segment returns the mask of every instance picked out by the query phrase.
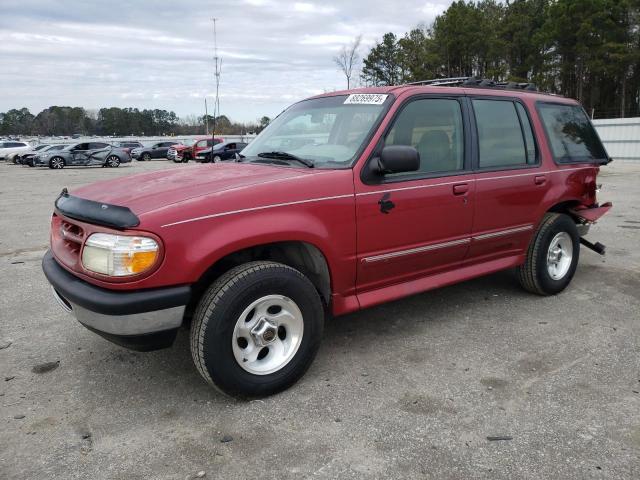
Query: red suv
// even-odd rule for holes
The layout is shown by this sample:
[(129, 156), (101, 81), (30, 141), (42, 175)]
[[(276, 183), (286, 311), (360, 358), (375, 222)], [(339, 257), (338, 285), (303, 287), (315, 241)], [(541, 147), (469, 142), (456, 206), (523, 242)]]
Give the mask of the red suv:
[(589, 226), (611, 207), (596, 202), (598, 168), (610, 160), (585, 112), (575, 100), (528, 91), (518, 85), (480, 84), (471, 78), (451, 88), (432, 83), (328, 93), (296, 103), (280, 115), (242, 153), (236, 161), (136, 175), (64, 192), (56, 199), (51, 231), (51, 249), (43, 259), (44, 271), (60, 304), (91, 330), (119, 344), (140, 350), (170, 346), (180, 326), (190, 328), (192, 358), (204, 379), (230, 395), (264, 396), (288, 387), (304, 374), (318, 351), (326, 315), (339, 315), (504, 269), (515, 268), (522, 287), (538, 295), (556, 295), (568, 285), (576, 270), (581, 243), (603, 254), (604, 246), (583, 240)]
[(174, 145), (170, 147), (167, 153), (167, 158), (174, 161), (176, 163), (186, 163), (190, 160), (195, 159), (197, 154), (201, 151), (205, 150), (216, 144), (222, 143), (224, 140), (218, 137), (214, 139), (210, 137), (199, 137), (192, 140), (187, 140), (183, 143)]

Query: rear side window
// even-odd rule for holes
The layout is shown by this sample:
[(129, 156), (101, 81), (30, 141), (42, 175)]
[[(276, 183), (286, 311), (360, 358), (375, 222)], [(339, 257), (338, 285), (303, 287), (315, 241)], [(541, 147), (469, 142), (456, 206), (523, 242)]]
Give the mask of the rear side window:
[(582, 108), (576, 105), (569, 105), (545, 103), (539, 103), (538, 110), (548, 138), (555, 161), (559, 163), (582, 162), (608, 162), (608, 156), (594, 128)]
[(529, 120), (523, 107), (518, 103), (502, 100), (496, 100), (474, 99), (473, 103), (478, 133), (479, 159), (480, 168), (495, 168), (524, 166), (536, 163), (535, 143)]

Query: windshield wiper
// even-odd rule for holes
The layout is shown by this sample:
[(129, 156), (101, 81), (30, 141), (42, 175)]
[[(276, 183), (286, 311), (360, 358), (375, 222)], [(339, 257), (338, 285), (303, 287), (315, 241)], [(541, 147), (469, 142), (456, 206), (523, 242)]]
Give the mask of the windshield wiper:
[(310, 168), (314, 168), (315, 164), (312, 160), (299, 157), (284, 151), (272, 151), (270, 152), (262, 152), (257, 154), (258, 157), (265, 158), (269, 158), (287, 160), (291, 160), (296, 161)]

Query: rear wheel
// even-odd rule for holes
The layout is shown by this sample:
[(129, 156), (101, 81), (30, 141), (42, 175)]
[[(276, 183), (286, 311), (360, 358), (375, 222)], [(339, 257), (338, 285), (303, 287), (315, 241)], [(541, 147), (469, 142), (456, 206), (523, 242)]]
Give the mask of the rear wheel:
[(118, 167), (120, 164), (120, 159), (116, 155), (112, 155), (108, 157), (106, 161), (106, 165), (109, 167), (114, 168)]
[(231, 270), (216, 281), (203, 296), (196, 310), (191, 328), (191, 349), (194, 363), (205, 380), (229, 395), (250, 397), (270, 395), (287, 388), (297, 381), (306, 371), (317, 353), (324, 325), (324, 312), (320, 297), (312, 283), (300, 272), (286, 265), (267, 261), (246, 263)]
[(61, 169), (65, 167), (65, 160), (61, 157), (54, 157), (50, 159), (49, 164), (49, 168), (54, 169)]
[(575, 223), (568, 215), (556, 213), (547, 213), (543, 219), (530, 244), (525, 263), (517, 268), (517, 272), (520, 283), (526, 290), (541, 295), (554, 295), (565, 289), (571, 281), (576, 271), (580, 248), (579, 235)]

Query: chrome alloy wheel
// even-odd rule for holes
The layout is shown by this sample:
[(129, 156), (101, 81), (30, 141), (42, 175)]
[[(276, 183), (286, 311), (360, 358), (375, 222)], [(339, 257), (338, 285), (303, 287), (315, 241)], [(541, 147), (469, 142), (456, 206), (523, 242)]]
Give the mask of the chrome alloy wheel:
[(54, 157), (51, 161), (51, 165), (53, 169), (62, 169), (64, 166), (64, 161), (62, 158), (58, 157)]
[(213, 158), (213, 162), (216, 163), (220, 163), (222, 160), (220, 156), (216, 156)]
[(107, 165), (110, 167), (115, 168), (113, 167), (118, 167), (120, 163), (120, 159), (117, 156), (113, 155), (111, 156), (109, 156), (107, 160)]
[(253, 302), (244, 310), (236, 322), (232, 338), (232, 348), (236, 362), (247, 372), (257, 375), (265, 375), (273, 373), (281, 369), (289, 363), (297, 352), (302, 340), (304, 325), (302, 313), (294, 301), (287, 297), (279, 295), (268, 295)]
[(573, 242), (570, 235), (566, 232), (557, 233), (550, 243), (547, 256), (547, 269), (550, 276), (553, 280), (561, 280), (567, 273), (571, 266), (573, 255)]

